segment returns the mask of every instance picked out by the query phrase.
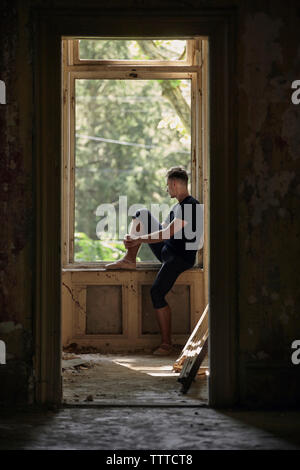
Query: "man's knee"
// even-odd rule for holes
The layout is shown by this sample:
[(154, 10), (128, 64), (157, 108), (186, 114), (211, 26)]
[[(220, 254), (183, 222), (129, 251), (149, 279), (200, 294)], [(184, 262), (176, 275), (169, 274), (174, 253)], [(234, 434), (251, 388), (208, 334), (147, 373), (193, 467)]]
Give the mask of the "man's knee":
[(147, 208), (139, 208), (141, 209), (137, 210), (134, 216), (132, 216), (132, 218), (147, 217), (150, 212)]
[(146, 208), (142, 208), (138, 210), (137, 210), (134, 216), (132, 216), (132, 218), (141, 223), (141, 228), (138, 230), (143, 234), (150, 233), (149, 229), (151, 216), (150, 211)]
[(147, 208), (140, 208), (142, 209), (137, 210), (135, 214), (136, 215), (131, 217), (140, 222), (141, 222), (142, 228), (142, 232), (143, 234), (147, 234), (161, 230), (162, 227), (160, 223), (152, 214)]

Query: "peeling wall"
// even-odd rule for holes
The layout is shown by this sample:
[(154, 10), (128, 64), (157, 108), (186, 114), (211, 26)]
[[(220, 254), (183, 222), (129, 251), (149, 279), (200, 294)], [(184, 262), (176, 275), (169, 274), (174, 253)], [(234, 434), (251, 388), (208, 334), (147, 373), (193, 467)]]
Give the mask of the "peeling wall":
[[(299, 310), (300, 298), (300, 275), (296, 263), (299, 258), (299, 205), (300, 107), (291, 103), (291, 82), (300, 78), (299, 16), (300, 8), (298, 1), (261, 0), (165, 1), (112, 0), (103, 4), (103, 8), (144, 9), (154, 8), (163, 10), (174, 9), (186, 11), (200, 6), (222, 8), (236, 5), (238, 14), (237, 57), (238, 109), (239, 114), (237, 167), (238, 187), (238, 286), (239, 290), (238, 309), (239, 368), (240, 402), (246, 404), (295, 404), (297, 400), (296, 388), (299, 383), (299, 371), (291, 363), (291, 342), (300, 338)], [(96, 3), (91, 1), (57, 1), (3, 0), (0, 5), (0, 79), (6, 81), (7, 105), (0, 105), (0, 210), (1, 230), (0, 253), (0, 339), (5, 336), (7, 343), (7, 352), (11, 355), (5, 370), (0, 367), (0, 378), (7, 381), (7, 392), (14, 400), (32, 401), (32, 386), (34, 374), (32, 358), (34, 319), (32, 315), (34, 252), (34, 199), (32, 153), (32, 92), (33, 88), (31, 54), (32, 6), (86, 6)], [(0, 400), (5, 398), (2, 386)]]
[(239, 57), (239, 167), (238, 171), (239, 209), (239, 330), (240, 348), (239, 369), (242, 400), (251, 403), (296, 403), (299, 371), (291, 362), (291, 342), (300, 336), (299, 307), (299, 271), (295, 263), (300, 254), (299, 247), (299, 207), (300, 107), (291, 103), (291, 83), (300, 77), (299, 44), (299, 21), (300, 9), (296, 8), (297, 2), (269, 2), (273, 8), (264, 12), (262, 7), (245, 15), (242, 21)]
[(0, 5), (0, 79), (6, 83), (6, 105), (0, 105), (0, 220), (1, 226), (0, 249), (0, 338), (6, 342), (7, 352), (7, 365), (0, 367), (0, 401), (8, 399), (13, 402), (32, 402), (33, 367), (32, 362), (32, 286), (34, 222), (32, 203), (33, 199), (32, 188), (32, 93), (30, 56), (27, 27), (24, 21), (26, 17), (22, 14), (17, 2), (2, 1)]

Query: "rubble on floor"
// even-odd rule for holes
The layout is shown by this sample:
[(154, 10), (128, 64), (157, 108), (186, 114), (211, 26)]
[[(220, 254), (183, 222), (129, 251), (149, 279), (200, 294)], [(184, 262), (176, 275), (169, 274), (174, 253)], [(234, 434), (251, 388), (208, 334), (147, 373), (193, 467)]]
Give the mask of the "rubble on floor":
[(89, 403), (95, 405), (134, 405), (139, 404), (152, 405), (202, 405), (207, 403), (208, 393), (207, 376), (202, 374), (197, 376), (189, 391), (185, 396), (181, 392), (181, 387), (177, 379), (179, 375), (173, 368), (177, 355), (160, 357), (142, 353), (103, 354), (99, 353), (85, 354), (75, 354), (63, 352), (62, 359), (63, 393), (63, 403), (68, 404), (78, 404)]

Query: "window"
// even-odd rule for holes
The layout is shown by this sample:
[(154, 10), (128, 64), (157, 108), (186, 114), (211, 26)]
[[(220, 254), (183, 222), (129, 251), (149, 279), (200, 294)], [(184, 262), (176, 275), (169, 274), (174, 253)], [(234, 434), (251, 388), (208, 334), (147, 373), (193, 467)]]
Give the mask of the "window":
[(146, 39), (132, 40), (91, 39), (83, 39), (74, 44), (74, 51), (75, 63), (80, 63), (83, 61), (101, 61), (102, 65), (105, 60), (108, 64), (116, 62), (127, 64), (136, 63), (140, 65), (144, 62), (148, 65), (150, 60), (164, 64), (177, 62), (181, 65), (186, 64), (190, 62), (190, 41), (182, 40), (148, 40)]
[[(201, 103), (201, 68), (202, 42), (200, 38), (184, 40), (166, 39), (82, 39), (63, 40), (63, 129), (64, 174), (63, 207), (64, 226), (63, 239), (63, 265), (97, 265), (119, 259), (126, 252), (122, 240), (129, 227), (131, 208), (148, 207), (162, 222), (177, 200), (171, 200), (166, 192), (165, 172), (170, 166), (183, 165), (190, 174), (190, 193), (202, 202)], [(158, 263), (148, 246), (142, 244), (137, 259), (143, 265)]]

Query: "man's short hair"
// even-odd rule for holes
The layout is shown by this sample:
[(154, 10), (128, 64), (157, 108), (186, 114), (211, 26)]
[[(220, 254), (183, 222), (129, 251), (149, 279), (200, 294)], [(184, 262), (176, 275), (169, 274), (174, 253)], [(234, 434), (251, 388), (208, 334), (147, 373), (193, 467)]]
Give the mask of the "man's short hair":
[(183, 181), (187, 184), (188, 180), (188, 175), (186, 170), (182, 167), (171, 167), (167, 172), (167, 177), (168, 179), (171, 178), (179, 179)]

